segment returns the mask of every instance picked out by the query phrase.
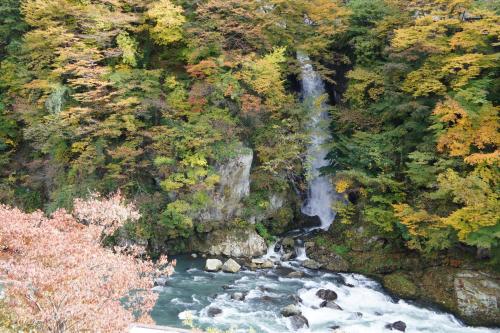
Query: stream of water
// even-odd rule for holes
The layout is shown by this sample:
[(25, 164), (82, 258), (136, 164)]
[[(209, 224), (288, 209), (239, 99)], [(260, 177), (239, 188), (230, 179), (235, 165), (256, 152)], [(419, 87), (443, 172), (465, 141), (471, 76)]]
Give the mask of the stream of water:
[[(385, 326), (396, 321), (402, 321), (407, 324), (406, 332), (451, 333), (475, 333), (500, 332), (500, 330), (466, 327), (452, 315), (414, 304), (408, 301), (392, 297), (386, 293), (377, 282), (359, 274), (339, 274), (323, 271), (310, 270), (302, 267), (299, 260), (284, 262), (276, 261), (275, 268), (255, 271), (243, 270), (235, 274), (219, 272), (215, 273), (203, 271), (204, 260), (185, 256), (179, 258), (175, 273), (168, 282), (167, 286), (159, 288), (160, 297), (154, 309), (152, 315), (157, 324), (184, 328), (183, 319), (191, 318), (196, 327), (205, 328), (232, 329), (236, 332), (276, 333), (293, 332), (291, 321), (280, 314), (281, 309), (290, 304), (297, 304), (309, 323), (309, 328), (303, 328), (298, 332), (332, 332), (332, 327), (339, 327), (338, 332), (349, 333), (376, 333), (390, 332)], [(338, 295), (336, 302), (343, 310), (319, 307), (322, 300), (315, 295), (319, 289), (329, 289), (335, 291)], [(305, 276), (300, 278), (289, 278), (285, 276), (292, 270), (304, 272)], [(280, 254), (270, 251), (265, 258), (278, 258)], [(233, 299), (236, 292), (245, 295), (244, 300)], [(216, 308), (223, 312), (214, 316), (209, 313)]]

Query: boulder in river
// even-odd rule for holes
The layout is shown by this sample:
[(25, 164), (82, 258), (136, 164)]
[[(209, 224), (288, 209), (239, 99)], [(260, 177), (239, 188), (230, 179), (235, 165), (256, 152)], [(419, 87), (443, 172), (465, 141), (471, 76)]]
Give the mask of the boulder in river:
[(167, 282), (167, 278), (165, 277), (158, 277), (154, 279), (154, 285), (157, 286), (162, 286), (162, 287), (166, 286)]
[(208, 316), (210, 317), (214, 317), (218, 315), (222, 314), (222, 310), (220, 308), (214, 307), (210, 307), (207, 311)]
[(320, 304), (320, 308), (328, 308), (338, 310), (343, 310), (338, 304), (332, 301), (327, 301), (325, 300)]
[(309, 327), (309, 324), (307, 318), (300, 314), (299, 315), (295, 315), (291, 317), (290, 318), (291, 323), (292, 327), (294, 330), (298, 330), (304, 327)]
[(301, 315), (302, 313), (300, 309), (297, 305), (291, 304), (281, 309), (281, 314), (285, 317), (289, 317), (297, 315)]
[(316, 296), (324, 300), (328, 301), (332, 301), (336, 300), (338, 296), (337, 295), (333, 290), (325, 289), (321, 289), (316, 292)]
[(229, 257), (240, 258), (250, 258), (260, 256), (266, 253), (267, 249), (267, 243), (254, 229), (242, 230), (235, 229), (233, 230), (227, 230), (218, 230), (208, 234), (206, 241), (208, 245), (207, 251), (210, 255), (217, 256), (221, 255)]
[(395, 323), (385, 325), (385, 328), (392, 330), (394, 330), (404, 332), (406, 331), (406, 325), (404, 322), (400, 321), (393, 322)]
[(266, 269), (273, 268), (274, 265), (272, 261), (271, 260), (259, 259), (252, 259), (250, 266), (250, 268), (255, 269)]
[(284, 261), (288, 261), (294, 258), (297, 255), (293, 252), (286, 252), (286, 253), (282, 255), (281, 260)]
[(215, 272), (219, 271), (222, 268), (223, 264), (221, 260), (217, 259), (208, 259), (206, 260), (205, 269), (206, 271)]
[(303, 266), (310, 269), (318, 269), (322, 267), (322, 265), (316, 261), (311, 259), (306, 259), (308, 260), (303, 261), (302, 266)]
[(304, 273), (301, 271), (295, 271), (290, 273), (285, 277), (292, 278), (299, 278), (304, 277)]
[(231, 299), (235, 300), (242, 301), (244, 300), (246, 296), (245, 293), (241, 292), (236, 292), (231, 295)]
[(230, 258), (223, 264), (222, 269), (224, 272), (235, 273), (239, 271), (241, 267), (236, 261)]

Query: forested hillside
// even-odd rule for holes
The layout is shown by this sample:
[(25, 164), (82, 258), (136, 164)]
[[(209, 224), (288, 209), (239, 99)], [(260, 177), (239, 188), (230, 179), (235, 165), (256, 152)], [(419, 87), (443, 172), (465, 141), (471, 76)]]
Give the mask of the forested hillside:
[[(479, 248), (488, 258), (498, 251), (500, 232), (498, 125), (500, 10), (496, 1), (448, 0), (426, 1), (368, 0), (335, 1), (331, 0), (227, 0), (192, 1), (188, 0), (4, 0), (0, 6), (0, 201), (30, 211), (41, 209), (49, 213), (60, 207), (70, 208), (74, 198), (86, 196), (91, 192), (111, 193), (119, 189), (139, 206), (143, 217), (131, 233), (146, 240), (186, 238), (201, 230), (195, 214), (212, 204), (211, 190), (221, 181), (216, 166), (250, 148), (254, 151), (250, 196), (244, 201), (247, 213), (225, 224), (246, 224), (245, 217), (269, 206), (269, 192), (305, 192), (308, 167), (304, 156), (308, 138), (306, 124), (309, 114), (299, 95), (300, 67), (295, 57), (298, 51), (309, 55), (316, 70), (328, 84), (328, 99), (335, 105), (332, 109), (330, 167), (324, 169), (346, 200), (336, 204), (336, 223), (368, 222), (376, 227), (380, 235), (427, 255), (462, 244)], [(257, 224), (258, 231), (266, 237), (292, 227), (298, 214), (292, 205)]]
[[(286, 332), (307, 327), (313, 332), (384, 332), (390, 330), (420, 332), (491, 332), (495, 329), (472, 328), (465, 325), (500, 326), (500, 151), (499, 113), (500, 91), (500, 1), (491, 0), (0, 0), (0, 330), (54, 332), (123, 332), (131, 322), (139, 321), (180, 327), (188, 323), (225, 330), (239, 326), (252, 332)], [(465, 324), (438, 309), (427, 307), (428, 302), (457, 315)], [(182, 255), (174, 275), (176, 259), (169, 262), (164, 254)]]

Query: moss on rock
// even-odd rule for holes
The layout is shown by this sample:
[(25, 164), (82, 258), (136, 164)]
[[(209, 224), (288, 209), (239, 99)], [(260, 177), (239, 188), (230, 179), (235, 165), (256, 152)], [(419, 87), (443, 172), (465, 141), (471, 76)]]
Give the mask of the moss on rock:
[(388, 289), (389, 291), (397, 296), (405, 298), (409, 298), (414, 299), (417, 295), (417, 289), (416, 285), (412, 282), (408, 276), (402, 273), (398, 272), (399, 273), (394, 273), (387, 275), (383, 277), (383, 283), (384, 287)]

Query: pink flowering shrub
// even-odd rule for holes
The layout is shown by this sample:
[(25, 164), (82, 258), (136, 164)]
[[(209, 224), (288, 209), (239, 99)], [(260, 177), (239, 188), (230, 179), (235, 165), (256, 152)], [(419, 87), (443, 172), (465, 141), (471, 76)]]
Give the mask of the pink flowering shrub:
[(6, 304), (13, 312), (20, 324), (31, 326), (42, 332), (125, 332), (128, 325), (135, 320), (133, 313), (141, 315), (137, 321), (150, 322), (149, 312), (154, 305), (157, 297), (152, 290), (154, 277), (158, 275), (168, 275), (173, 272), (173, 268), (164, 255), (156, 264), (149, 260), (141, 260), (133, 253), (121, 251), (120, 248), (109, 249), (101, 247), (101, 236), (119, 227), (127, 220), (139, 218), (132, 206), (117, 207), (123, 202), (119, 194), (101, 202), (96, 195), (88, 201), (75, 201), (75, 216), (88, 222), (87, 226), (78, 222), (74, 217), (63, 210), (56, 211), (49, 219), (40, 212), (25, 214), (18, 209), (0, 205), (0, 279), (6, 281)]
[(74, 203), (73, 214), (77, 220), (86, 224), (93, 224), (101, 226), (105, 235), (111, 235), (127, 221), (134, 222), (138, 220), (141, 216), (133, 203), (125, 203), (124, 199), (119, 191), (106, 198), (102, 198), (99, 193), (92, 193), (88, 199), (75, 199)]

